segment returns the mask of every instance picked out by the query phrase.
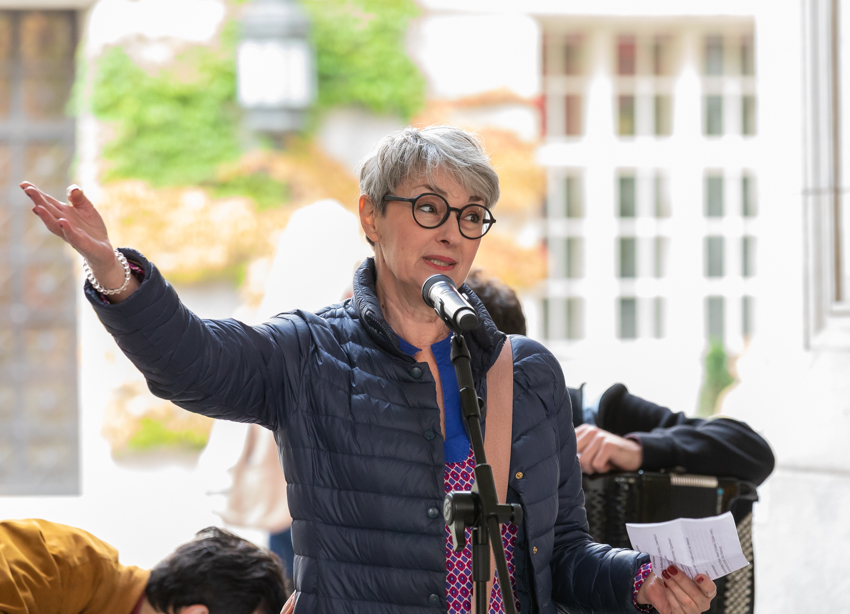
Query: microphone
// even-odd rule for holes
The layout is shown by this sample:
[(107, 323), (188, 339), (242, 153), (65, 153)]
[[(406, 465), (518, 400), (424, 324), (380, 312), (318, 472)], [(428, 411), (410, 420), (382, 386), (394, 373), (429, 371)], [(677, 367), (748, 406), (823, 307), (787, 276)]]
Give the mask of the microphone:
[(476, 329), (479, 323), (478, 317), (475, 311), (459, 291), (452, 279), (445, 275), (437, 274), (429, 277), (422, 286), (422, 297), (426, 304), (434, 309), (449, 327), (456, 332), (461, 332)]

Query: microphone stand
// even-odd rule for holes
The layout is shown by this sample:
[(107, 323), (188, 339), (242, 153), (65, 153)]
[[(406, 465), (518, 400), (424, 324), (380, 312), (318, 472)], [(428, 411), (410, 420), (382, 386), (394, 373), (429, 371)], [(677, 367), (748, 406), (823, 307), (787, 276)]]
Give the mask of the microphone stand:
[(492, 467), (486, 462), (481, 424), (481, 411), (485, 402), (476, 395), (470, 362), (470, 354), (461, 331), (452, 325), (451, 361), (455, 369), (460, 392), (461, 406), (476, 461), (474, 484), (471, 491), (453, 491), (446, 495), (443, 508), (444, 519), (451, 532), (455, 551), (460, 552), (465, 546), (465, 527), (472, 527), (472, 574), (477, 614), (488, 614), (489, 602), (486, 586), (490, 576), (490, 548), (491, 542), (497, 569), (505, 614), (517, 614), (499, 524), (512, 524), (519, 525), (522, 521), (522, 507), (518, 504), (499, 504)]

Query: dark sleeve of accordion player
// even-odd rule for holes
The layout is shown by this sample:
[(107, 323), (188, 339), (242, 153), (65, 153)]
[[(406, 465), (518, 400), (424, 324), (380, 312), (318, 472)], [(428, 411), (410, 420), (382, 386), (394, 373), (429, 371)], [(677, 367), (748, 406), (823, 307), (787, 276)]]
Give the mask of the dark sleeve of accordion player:
[(723, 416), (717, 416), (710, 419), (691, 418), (682, 412), (676, 412), (631, 394), (623, 384), (615, 384), (600, 399), (599, 426), (608, 431), (637, 440), (643, 446), (643, 460), (642, 469), (650, 471), (677, 469), (690, 473), (731, 477), (760, 484), (772, 473), (776, 460), (767, 441), (744, 422)]

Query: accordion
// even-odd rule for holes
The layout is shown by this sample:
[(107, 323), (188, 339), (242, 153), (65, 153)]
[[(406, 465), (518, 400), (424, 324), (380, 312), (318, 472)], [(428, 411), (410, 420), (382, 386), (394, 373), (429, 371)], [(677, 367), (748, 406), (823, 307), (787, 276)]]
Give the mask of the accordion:
[(681, 518), (700, 518), (719, 515), (731, 510), (735, 519), (742, 550), (750, 565), (721, 578), (716, 581), (718, 591), (708, 611), (713, 614), (752, 614), (754, 610), (754, 560), (752, 542), (752, 505), (758, 498), (754, 484), (731, 478), (640, 471), (632, 473), (618, 473), (582, 476), (590, 534), (596, 542), (622, 548), (631, 548), (625, 524), (661, 522)]

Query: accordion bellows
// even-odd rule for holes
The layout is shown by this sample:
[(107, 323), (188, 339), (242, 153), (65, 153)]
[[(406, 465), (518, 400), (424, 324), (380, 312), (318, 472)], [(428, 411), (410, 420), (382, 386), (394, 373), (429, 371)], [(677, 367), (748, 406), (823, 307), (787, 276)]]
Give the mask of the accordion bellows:
[(754, 557), (752, 541), (752, 504), (759, 499), (754, 484), (731, 478), (638, 471), (633, 473), (617, 473), (582, 477), (590, 534), (596, 542), (623, 548), (631, 548), (625, 525), (629, 523), (643, 523), (660, 522), (681, 518), (703, 518), (731, 511), (735, 520), (743, 552), (750, 565), (717, 580), (718, 593), (708, 612), (712, 614), (754, 614)]

